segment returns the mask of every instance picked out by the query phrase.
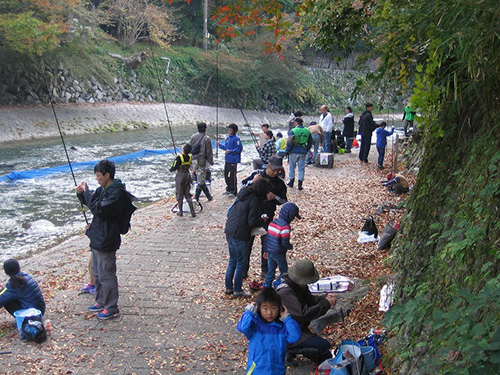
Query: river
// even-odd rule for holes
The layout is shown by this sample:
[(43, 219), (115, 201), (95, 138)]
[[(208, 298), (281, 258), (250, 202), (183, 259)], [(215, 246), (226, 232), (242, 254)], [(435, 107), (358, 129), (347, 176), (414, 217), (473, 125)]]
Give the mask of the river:
[[(55, 244), (63, 239), (82, 231), (85, 223), (79, 202), (75, 193), (75, 184), (70, 173), (57, 173), (35, 178), (0, 182), (0, 261), (13, 257), (24, 256)], [(172, 147), (166, 129), (150, 129), (146, 131), (128, 131), (64, 137), (71, 162), (78, 162), (108, 158), (147, 149), (164, 149)], [(136, 205), (140, 207), (175, 194), (174, 180), (175, 174), (168, 171), (174, 159), (172, 153), (162, 155), (153, 155), (118, 164), (116, 176), (126, 183), (127, 189), (140, 199)], [(60, 138), (55, 138), (0, 145), (0, 177), (15, 171), (24, 171), (52, 167), (67, 164), (67, 158)], [(252, 159), (258, 156), (249, 134), (239, 134), (244, 144), (241, 170), (245, 168), (249, 171)], [(98, 187), (92, 168), (75, 171), (76, 182), (87, 181), (92, 190)], [(177, 147), (185, 143), (193, 132), (193, 127), (173, 127)], [(224, 152), (220, 150), (212, 170), (214, 179), (222, 176)], [(210, 137), (214, 140), (214, 135), (209, 132)]]

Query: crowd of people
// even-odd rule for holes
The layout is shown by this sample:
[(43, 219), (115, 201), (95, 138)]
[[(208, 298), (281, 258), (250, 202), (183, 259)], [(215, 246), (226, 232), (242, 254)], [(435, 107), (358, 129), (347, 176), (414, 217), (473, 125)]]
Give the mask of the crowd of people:
[[(255, 303), (248, 305), (237, 328), (249, 338), (248, 371), (254, 374), (285, 374), (285, 363), (293, 361), (293, 355), (299, 353), (318, 363), (331, 357), (329, 342), (308, 330), (310, 322), (326, 313), (336, 302), (334, 295), (312, 296), (307, 286), (320, 278), (312, 262), (306, 259), (297, 261), (289, 269), (286, 255), (293, 247), (291, 239), (291, 225), (295, 219), (300, 220), (299, 207), (288, 199), (287, 188), (293, 188), (297, 179), (297, 190), (303, 190), (306, 164), (314, 162), (320, 151), (331, 152), (340, 144), (350, 154), (356, 136), (354, 115), (351, 107), (346, 107), (342, 132), (335, 132), (334, 119), (327, 106), (322, 106), (319, 120), (306, 127), (300, 110), (292, 114), (286, 139), (279, 131), (276, 140), (268, 124), (263, 124), (260, 133), (253, 133), (259, 158), (253, 161), (254, 170), (238, 185), (237, 174), (243, 148), (237, 125), (233, 123), (227, 126), (227, 136), (224, 142), (216, 141), (216, 145), (225, 152), (224, 179), (226, 184), (224, 194), (236, 198), (228, 209), (224, 233), (230, 254), (225, 275), (225, 294), (238, 298), (248, 298), (253, 295), (244, 290), (243, 281), (249, 274), (250, 256), (256, 236), (260, 236), (260, 271), (264, 282), (253, 287), (260, 292)], [(122, 226), (131, 197), (121, 180), (115, 178), (115, 164), (108, 160), (101, 160), (93, 169), (99, 188), (92, 192), (85, 181), (76, 187), (76, 193), (82, 204), (88, 207), (94, 217), (85, 230), (90, 241), (89, 282), (81, 291), (95, 295), (95, 303), (87, 308), (101, 320), (113, 319), (121, 315), (118, 306), (119, 293), (116, 271), (116, 253), (121, 243), (121, 236), (129, 229)], [(208, 201), (214, 200), (206, 183), (210, 165), (214, 164), (212, 142), (207, 133), (207, 123), (197, 123), (197, 131), (182, 148), (182, 152), (176, 157), (169, 171), (176, 172), (175, 181), (178, 216), (183, 216), (183, 200), (187, 202), (192, 217), (196, 217), (191, 191), (192, 175), (196, 177), (194, 201), (199, 202), (202, 192)], [(0, 285), (0, 304), (11, 314), (18, 310), (33, 307), (45, 313), (45, 304), (40, 288), (33, 278), (20, 270), (19, 263), (12, 258), (3, 263), (5, 272), (10, 278), (5, 288)], [(361, 140), (359, 160), (367, 164), (373, 130), (377, 134), (378, 166), (382, 170), (388, 136), (395, 132), (385, 130), (387, 123), (376, 124), (372, 117), (373, 103), (367, 103), (358, 123)], [(407, 192), (409, 184), (401, 174), (389, 175), (383, 184), (399, 194)], [(404, 117), (409, 124), (413, 120), (414, 110), (408, 107)], [(283, 160), (288, 157), (288, 182), (285, 184)]]

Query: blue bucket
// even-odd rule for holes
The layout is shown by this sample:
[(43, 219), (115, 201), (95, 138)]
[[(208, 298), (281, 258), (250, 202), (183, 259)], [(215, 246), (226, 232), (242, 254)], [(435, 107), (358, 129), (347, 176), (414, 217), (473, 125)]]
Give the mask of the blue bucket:
[(22, 325), (26, 317), (30, 317), (34, 316), (38, 317), (42, 317), (42, 315), (41, 311), (35, 308), (31, 308), (27, 309), (24, 309), (15, 311), (13, 314), (16, 320), (17, 329), (18, 329), (19, 338), (22, 339), (24, 338), (22, 332)]
[(361, 346), (361, 352), (363, 356), (364, 360), (364, 364), (367, 371), (371, 372), (376, 366), (375, 359), (375, 352), (373, 347), (369, 346)]

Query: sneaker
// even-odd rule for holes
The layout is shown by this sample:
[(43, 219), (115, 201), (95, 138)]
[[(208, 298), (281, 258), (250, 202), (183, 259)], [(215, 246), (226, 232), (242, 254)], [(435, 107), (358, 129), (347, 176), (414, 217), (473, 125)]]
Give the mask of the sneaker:
[(229, 288), (225, 290), (225, 294), (229, 295), (232, 294), (233, 294), (234, 290), (230, 288)]
[(88, 307), (87, 310), (92, 313), (97, 313), (102, 311), (105, 309), (98, 303), (97, 303), (92, 306)]
[(248, 298), (252, 297), (252, 295), (243, 291), (239, 291), (241, 292), (234, 292), (233, 295), (234, 297), (241, 298)]
[(100, 320), (106, 320), (116, 318), (120, 316), (120, 312), (117, 308), (117, 310), (113, 312), (111, 312), (108, 310), (103, 310), (98, 314), (97, 315), (97, 319)]
[(90, 284), (86, 284), (83, 288), (80, 289), (80, 292), (83, 293), (95, 294), (96, 290), (95, 285)]
[(258, 291), (262, 290), (264, 286), (263, 285), (261, 282), (253, 281), (249, 283), (249, 286), (252, 291)]
[(225, 191), (221, 194), (224, 195), (229, 195), (232, 193), (228, 191)]

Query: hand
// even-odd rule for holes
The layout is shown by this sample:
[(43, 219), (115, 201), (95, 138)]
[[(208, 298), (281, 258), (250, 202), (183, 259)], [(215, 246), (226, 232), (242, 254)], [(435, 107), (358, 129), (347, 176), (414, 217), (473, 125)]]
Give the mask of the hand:
[(86, 231), (87, 230), (90, 228), (90, 224), (87, 224), (85, 227)]
[(263, 258), (267, 260), (268, 260), (268, 253), (266, 252), (263, 253)]
[(276, 195), (274, 193), (270, 192), (269, 191), (266, 195), (267, 199), (267, 201), (271, 201), (275, 199), (276, 197)]
[(251, 312), (256, 313), (257, 311), (257, 306), (255, 302), (253, 302), (251, 303), (245, 307), (245, 310), (247, 310)]
[(76, 188), (77, 193), (83, 193), (85, 191), (89, 190), (88, 186), (86, 182), (81, 182)]
[(218, 140), (216, 142), (217, 146), (221, 145), (220, 144)]
[(228, 154), (231, 152), (228, 150), (226, 150), (225, 153)]
[(335, 296), (331, 294), (327, 294), (326, 297), (327, 301), (329, 302), (331, 307), (335, 306), (337, 302), (337, 300)]
[(284, 317), (289, 314), (288, 309), (287, 310), (286, 306), (282, 305), (282, 310), (280, 316), (283, 317)]

